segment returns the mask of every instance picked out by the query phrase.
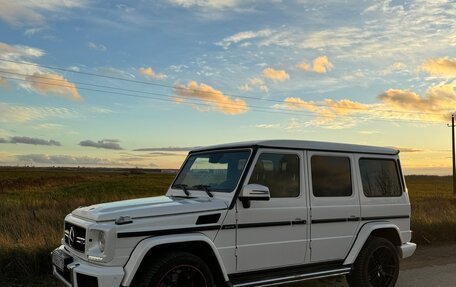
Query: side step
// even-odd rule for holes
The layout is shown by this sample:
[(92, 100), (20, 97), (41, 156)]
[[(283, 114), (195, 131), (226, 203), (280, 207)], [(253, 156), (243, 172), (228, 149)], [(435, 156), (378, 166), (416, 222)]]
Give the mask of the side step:
[(341, 263), (327, 264), (309, 265), (287, 268), (272, 269), (229, 275), (230, 281), (233, 287), (243, 287), (266, 286), (270, 286), (281, 285), (287, 283), (291, 283), (313, 279), (342, 275), (350, 273), (351, 269), (351, 266), (342, 265)]

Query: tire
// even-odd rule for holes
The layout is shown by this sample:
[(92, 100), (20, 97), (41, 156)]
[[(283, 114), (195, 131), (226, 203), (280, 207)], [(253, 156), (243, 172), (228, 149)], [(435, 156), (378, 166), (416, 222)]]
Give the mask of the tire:
[(184, 252), (172, 252), (174, 253), (169, 253), (149, 262), (139, 273), (137, 278), (133, 282), (132, 286), (137, 287), (211, 287), (215, 286), (211, 271), (202, 259), (190, 253)]
[(399, 273), (399, 257), (396, 248), (390, 241), (383, 238), (375, 237), (371, 237), (361, 250), (354, 264), (351, 274), (346, 277), (351, 287), (391, 287), (395, 286)]

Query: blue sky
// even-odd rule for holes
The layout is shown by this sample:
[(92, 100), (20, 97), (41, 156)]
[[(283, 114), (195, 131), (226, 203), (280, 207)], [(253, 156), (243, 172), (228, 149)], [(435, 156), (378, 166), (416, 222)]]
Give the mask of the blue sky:
[(66, 0), (14, 1), (0, 0), (0, 165), (114, 166), (178, 168), (190, 147), (245, 140), (282, 138), (330, 141), (397, 147), (401, 149), (404, 169), (409, 173), (449, 174), (451, 168), (450, 131), (446, 125), (456, 106), (456, 2), (444, 0), (422, 1), (318, 1), (194, 0), (126, 1)]

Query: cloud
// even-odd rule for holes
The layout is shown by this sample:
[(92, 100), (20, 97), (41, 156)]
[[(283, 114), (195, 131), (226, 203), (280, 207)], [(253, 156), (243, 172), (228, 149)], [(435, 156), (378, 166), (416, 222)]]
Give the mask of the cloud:
[(62, 129), (64, 126), (60, 124), (50, 123), (43, 123), (45, 124), (40, 124), (33, 127), (36, 129), (51, 130)]
[(264, 77), (270, 79), (274, 81), (282, 81), (289, 80), (290, 78), (289, 74), (284, 70), (276, 70), (272, 68), (265, 68), (262, 73)]
[(167, 75), (166, 75), (162, 73), (156, 73), (151, 67), (147, 67), (147, 68), (142, 67), (138, 69), (139, 73), (143, 75), (148, 78), (163, 80), (167, 78)]
[(35, 91), (41, 94), (52, 94), (63, 97), (69, 99), (78, 101), (82, 99), (76, 87), (76, 85), (70, 82), (62, 76), (52, 73), (44, 73), (42, 74), (38, 73), (34, 73), (33, 75), (25, 77), (28, 82), (29, 80), (30, 87)]
[(11, 144), (26, 144), (35, 145), (56, 146), (61, 146), (60, 142), (53, 140), (46, 140), (37, 138), (33, 138), (24, 136), (24, 137), (15, 136), (8, 139), (0, 138), (0, 143)]
[(28, 164), (30, 163), (46, 165), (68, 165), (77, 166), (81, 165), (86, 166), (121, 166), (125, 163), (120, 163), (116, 161), (110, 159), (104, 158), (99, 158), (84, 156), (58, 155), (36, 154), (26, 154), (24, 155), (16, 155), (17, 160)]
[(29, 60), (41, 57), (46, 53), (39, 49), (27, 46), (17, 45), (11, 45), (0, 42), (0, 58), (14, 62), (4, 61), (0, 61), (0, 69), (8, 73), (13, 73), (15, 78), (20, 81), (10, 81), (13, 83), (23, 89), (41, 94), (52, 94), (74, 100), (81, 100), (82, 98), (78, 92), (76, 85), (70, 82), (62, 76), (48, 69), (42, 68)]
[(42, 32), (45, 29), (42, 27), (34, 27), (36, 28), (31, 28), (27, 29), (24, 31), (24, 35), (28, 37), (31, 37)]
[[(301, 110), (308, 111), (315, 114), (315, 118), (304, 125), (309, 126), (322, 126), (329, 129), (340, 129), (354, 126), (356, 122), (353, 118), (347, 117), (353, 114), (363, 113), (368, 110), (368, 106), (364, 104), (345, 99), (339, 100), (326, 99), (322, 102), (306, 101), (298, 97), (289, 97), (284, 100), (282, 104), (277, 104), (273, 106), (274, 108), (297, 111)], [(294, 125), (296, 129), (296, 121)]]
[(27, 46), (19, 45), (11, 45), (1, 42), (0, 43), (0, 54), (2, 58), (10, 60), (20, 60), (24, 58), (37, 58), (42, 56), (45, 54), (43, 50)]
[(304, 71), (314, 72), (317, 73), (321, 74), (326, 73), (331, 70), (334, 66), (333, 65), (329, 60), (327, 56), (321, 56), (314, 59), (312, 64), (305, 63), (305, 62), (298, 64), (298, 68)]
[(396, 150), (400, 150), (401, 153), (409, 153), (424, 152), (424, 150), (415, 148), (407, 147), (390, 146), (386, 146), (389, 148), (396, 149)]
[(174, 5), (179, 6), (186, 8), (194, 8), (192, 7), (201, 8), (207, 10), (220, 10), (236, 8), (246, 4), (246, 3), (255, 2), (251, 0), (168, 0), (168, 2)]
[(119, 145), (119, 141), (115, 139), (103, 139), (96, 142), (95, 142), (91, 140), (85, 140), (80, 142), (79, 145), (85, 147), (92, 147), (105, 149), (116, 150), (123, 150), (123, 148)]
[(73, 111), (67, 108), (55, 107), (34, 107), (30, 106), (14, 105), (7, 103), (0, 103), (0, 122), (7, 123), (24, 123), (37, 120), (44, 120), (50, 118), (57, 118), (61, 119), (72, 118), (78, 115)]
[(263, 30), (255, 31), (243, 31), (225, 38), (220, 41), (215, 43), (215, 45), (223, 47), (224, 49), (228, 49), (231, 45), (240, 42), (251, 39), (267, 37), (271, 35), (273, 32), (273, 30), (267, 29), (261, 29)]
[(278, 128), (281, 126), (278, 124), (256, 124), (258, 125), (254, 125), (254, 127), (264, 129), (269, 129)]
[[(455, 82), (432, 86), (428, 88), (425, 95), (421, 96), (408, 90), (390, 89), (384, 92), (377, 97), (379, 103), (366, 104), (346, 99), (339, 100), (327, 99), (319, 102), (303, 100), (297, 97), (288, 97), (283, 102), (272, 107), (281, 110), (304, 111), (308, 111), (314, 115), (314, 119), (304, 124), (307, 126), (319, 126), (332, 129), (341, 129), (355, 126), (359, 122), (382, 119), (387, 120), (401, 120), (416, 121), (424, 123), (431, 122), (444, 122), (449, 120), (451, 114), (456, 106), (456, 97)], [(368, 134), (373, 133), (362, 132)]]
[[(173, 91), (176, 97), (175, 100), (178, 103), (184, 103), (190, 105), (196, 109), (202, 111), (214, 110), (229, 115), (235, 115), (244, 113), (248, 110), (246, 102), (238, 98), (233, 99), (210, 86), (203, 83), (199, 84), (194, 81), (189, 81), (186, 86), (175, 86)], [(197, 103), (188, 101), (195, 99), (204, 103), (207, 107), (200, 107)]]
[(187, 152), (196, 148), (198, 147), (155, 147), (153, 148), (145, 148), (135, 149), (132, 151), (144, 151), (161, 152)]
[(268, 86), (265, 84), (264, 80), (258, 77), (253, 77), (248, 80), (246, 84), (240, 86), (239, 89), (244, 92), (248, 92), (254, 90), (252, 89), (256, 88), (263, 92), (268, 92), (269, 90)]
[(431, 59), (427, 61), (421, 66), (422, 70), (426, 71), (429, 74), (434, 76), (455, 77), (456, 77), (456, 58), (451, 58), (445, 57), (447, 58), (441, 58)]
[(400, 111), (416, 112), (418, 117), (422, 119), (437, 120), (444, 120), (448, 119), (448, 115), (453, 112), (456, 106), (456, 99), (455, 82), (441, 85), (433, 86), (427, 89), (425, 95), (422, 96), (408, 90), (394, 89), (389, 89), (378, 96), (378, 99), (384, 103), (389, 108)]
[(89, 42), (88, 45), (89, 48), (94, 50), (103, 52), (107, 51), (107, 47), (105, 45), (93, 43), (94, 42)]
[(103, 107), (99, 107), (93, 106), (88, 109), (89, 111), (90, 112), (98, 114), (108, 114), (115, 113), (114, 111), (108, 108)]
[(28, 25), (41, 25), (45, 23), (46, 19), (44, 13), (49, 12), (56, 13), (67, 9), (80, 8), (86, 6), (87, 1), (83, 0), (67, 0), (63, 1), (59, 0), (43, 0), (39, 1), (27, 0), (16, 1), (4, 0), (0, 0), (0, 19), (11, 25), (17, 26)]

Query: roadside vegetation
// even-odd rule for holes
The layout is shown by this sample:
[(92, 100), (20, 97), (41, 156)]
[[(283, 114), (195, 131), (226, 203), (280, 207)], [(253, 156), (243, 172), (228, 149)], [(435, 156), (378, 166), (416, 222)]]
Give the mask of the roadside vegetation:
[[(59, 244), (63, 231), (63, 220), (66, 214), (78, 207), (102, 202), (161, 195), (165, 192), (174, 176), (173, 174), (143, 173), (139, 170), (117, 172), (100, 170), (83, 169), (7, 168), (0, 168), (0, 286), (60, 286), (50, 276), (50, 252)], [(408, 176), (406, 179), (412, 204), (412, 228), (414, 232), (414, 241), (420, 244), (440, 245), (456, 241), (456, 200), (451, 191), (451, 177), (423, 176)]]

